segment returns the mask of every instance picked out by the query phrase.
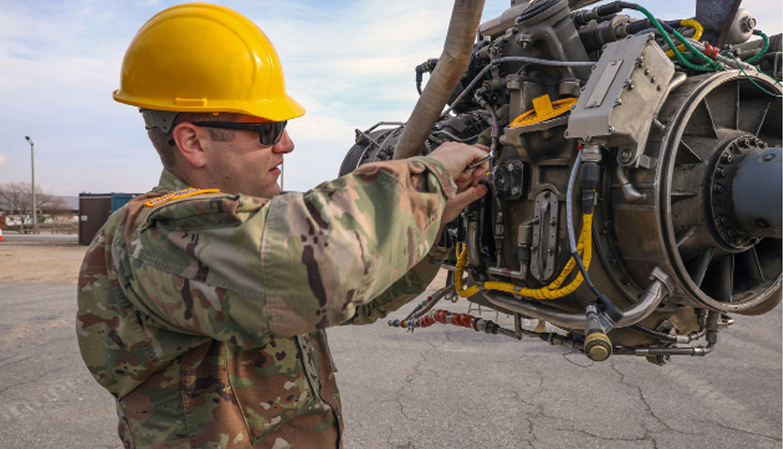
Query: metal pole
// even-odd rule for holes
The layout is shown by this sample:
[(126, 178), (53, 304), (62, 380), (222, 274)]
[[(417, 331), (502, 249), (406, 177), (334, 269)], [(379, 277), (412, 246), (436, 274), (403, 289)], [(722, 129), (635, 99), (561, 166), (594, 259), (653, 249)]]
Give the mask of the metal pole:
[(36, 193), (35, 188), (35, 179), (34, 156), (34, 144), (32, 140), (29, 136), (26, 136), (26, 140), (30, 143), (31, 147), (31, 156), (32, 178), (32, 197), (33, 219), (33, 233), (38, 235), (37, 218)]

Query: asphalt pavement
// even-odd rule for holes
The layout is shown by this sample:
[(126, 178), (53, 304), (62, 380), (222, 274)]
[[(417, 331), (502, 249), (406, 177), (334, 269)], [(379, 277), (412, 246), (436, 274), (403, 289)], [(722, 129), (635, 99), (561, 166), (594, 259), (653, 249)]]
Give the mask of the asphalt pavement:
[[(722, 449), (781, 448), (782, 430), (781, 307), (761, 317), (737, 316), (735, 325), (721, 333), (716, 351), (705, 357), (674, 357), (671, 364), (657, 367), (640, 358), (615, 356), (602, 363), (591, 363), (584, 356), (528, 337), (520, 341), (442, 325), (409, 333), (380, 324), (335, 328), (328, 332), (344, 404), (345, 448), (421, 449), (430, 448), (579, 448)], [(113, 399), (96, 384), (82, 364), (74, 336), (76, 285), (0, 283), (0, 378), (0, 449), (61, 448), (119, 448)], [(452, 311), (467, 312), (468, 303), (447, 304)], [(511, 318), (500, 314), (496, 321), (511, 327)], [(392, 315), (403, 318), (414, 304)], [(483, 310), (483, 317), (495, 320), (497, 314)]]

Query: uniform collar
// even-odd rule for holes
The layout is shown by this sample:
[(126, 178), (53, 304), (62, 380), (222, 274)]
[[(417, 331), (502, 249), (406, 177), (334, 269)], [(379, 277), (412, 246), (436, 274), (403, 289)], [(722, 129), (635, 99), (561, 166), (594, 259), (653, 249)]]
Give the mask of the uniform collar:
[(176, 192), (189, 188), (188, 184), (176, 175), (166, 169), (163, 169), (159, 180), (158, 186), (153, 190), (163, 190), (167, 191)]

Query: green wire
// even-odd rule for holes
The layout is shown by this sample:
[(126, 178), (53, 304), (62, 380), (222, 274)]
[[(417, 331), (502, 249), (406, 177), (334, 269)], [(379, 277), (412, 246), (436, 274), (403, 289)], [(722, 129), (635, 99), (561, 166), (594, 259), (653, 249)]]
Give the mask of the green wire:
[(703, 71), (708, 71), (721, 70), (724, 68), (722, 64), (713, 60), (694, 48), (692, 44), (677, 31), (673, 30), (675, 37), (695, 55), (701, 59), (706, 61), (707, 64), (697, 66), (689, 62), (682, 54), (667, 33), (663, 28), (660, 23), (651, 13), (641, 6), (637, 5), (636, 9), (645, 15), (660, 33), (679, 61), (685, 66), (694, 70)]
[[(735, 58), (734, 56), (727, 52), (724, 52), (724, 56), (728, 56), (735, 61), (742, 72), (749, 81), (761, 90), (767, 94), (776, 98), (783, 98), (783, 95), (777, 94), (770, 92), (761, 86), (747, 74), (742, 66)], [(775, 81), (779, 85), (783, 86), (779, 81), (772, 76), (764, 72), (760, 71), (759, 72), (767, 76)]]
[(769, 47), (770, 42), (768, 36), (762, 32), (759, 31), (758, 34), (760, 35), (764, 42), (763, 48), (755, 55), (744, 62), (749, 63), (751, 63), (757, 60), (762, 56), (765, 54)]

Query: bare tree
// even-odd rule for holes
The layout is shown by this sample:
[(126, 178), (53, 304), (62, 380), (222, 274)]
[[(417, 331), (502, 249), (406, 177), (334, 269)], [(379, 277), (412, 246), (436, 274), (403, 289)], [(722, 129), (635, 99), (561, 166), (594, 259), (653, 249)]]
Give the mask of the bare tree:
[[(32, 188), (30, 183), (22, 182), (17, 182), (13, 183), (0, 183), (0, 211), (5, 215), (16, 219), (23, 224), (32, 224)], [(42, 223), (47, 217), (52, 217), (65, 214), (68, 208), (65, 202), (62, 198), (44, 193), (37, 185), (36, 187), (36, 208), (41, 212), (38, 216), (38, 221)]]

